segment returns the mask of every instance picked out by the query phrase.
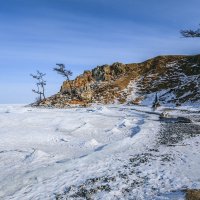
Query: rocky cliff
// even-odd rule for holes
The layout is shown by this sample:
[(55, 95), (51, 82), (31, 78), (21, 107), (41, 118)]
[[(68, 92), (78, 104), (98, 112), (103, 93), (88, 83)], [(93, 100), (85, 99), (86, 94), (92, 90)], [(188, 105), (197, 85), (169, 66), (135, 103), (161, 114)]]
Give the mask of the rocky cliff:
[(71, 81), (71, 83), (75, 91), (76, 95), (72, 94), (68, 81), (64, 82), (59, 93), (41, 102), (40, 105), (44, 105), (60, 107), (64, 107), (68, 105), (77, 104), (85, 105), (89, 103), (99, 103), (106, 104), (115, 102), (122, 103), (130, 103), (147, 105), (151, 105), (155, 98), (156, 93), (157, 94), (160, 104), (170, 104), (179, 105), (183, 104), (196, 103), (200, 102), (200, 55), (194, 56), (159, 56), (148, 60), (142, 63), (127, 64), (117, 63), (110, 65), (97, 66), (97, 67), (90, 71), (86, 71), (75, 79)]

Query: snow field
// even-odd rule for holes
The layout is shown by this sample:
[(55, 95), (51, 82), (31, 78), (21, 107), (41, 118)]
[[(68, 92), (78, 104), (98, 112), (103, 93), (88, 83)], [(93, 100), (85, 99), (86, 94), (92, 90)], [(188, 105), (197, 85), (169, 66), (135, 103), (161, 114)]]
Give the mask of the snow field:
[[(102, 180), (109, 179), (108, 184), (109, 188), (96, 192), (93, 197), (95, 199), (130, 199), (134, 197), (138, 199), (184, 199), (184, 195), (181, 191), (186, 188), (200, 188), (200, 177), (199, 168), (200, 162), (198, 137), (189, 138), (179, 142), (177, 146), (169, 146), (158, 144), (158, 137), (161, 127), (158, 114), (150, 113), (150, 109), (144, 107), (116, 105), (104, 106), (95, 105), (90, 108), (54, 109), (40, 109), (24, 107), (21, 105), (0, 105), (0, 112), (0, 199), (54, 199), (58, 194), (69, 199), (65, 192), (74, 187), (69, 193), (74, 193), (77, 187), (84, 184), (88, 190), (93, 187), (102, 188)], [(88, 183), (91, 179), (95, 179), (93, 184)], [(181, 111), (172, 110), (171, 112), (174, 114)], [(157, 112), (162, 112), (163, 107)]]

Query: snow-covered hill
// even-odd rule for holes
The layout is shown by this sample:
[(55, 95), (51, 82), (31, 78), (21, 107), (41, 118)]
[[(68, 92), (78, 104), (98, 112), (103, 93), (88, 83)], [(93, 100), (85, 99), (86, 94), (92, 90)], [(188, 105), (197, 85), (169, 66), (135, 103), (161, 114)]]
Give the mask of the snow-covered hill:
[[(122, 103), (130, 103), (144, 105), (151, 105), (155, 98), (156, 94), (158, 95), (158, 100), (161, 105), (179, 105), (200, 104), (200, 55), (194, 56), (159, 56), (141, 63), (133, 64), (129, 64), (115, 63), (111, 65), (107, 65), (99, 66), (90, 71), (86, 71), (70, 83), (67, 81), (64, 82), (59, 93), (41, 102), (40, 105), (46, 106), (63, 107), (74, 104), (86, 105), (89, 103), (96, 103), (107, 104), (115, 102)], [(73, 93), (71, 91), (71, 86), (72, 84)], [(76, 95), (73, 95), (75, 91)]]
[(153, 112), (147, 108), (139, 106), (121, 106), (117, 105), (99, 106), (95, 105), (89, 108), (75, 108), (66, 110), (58, 109), (44, 109), (30, 108), (14, 105), (0, 105), (0, 199), (6, 200), (11, 199), (21, 200), (36, 199), (102, 199), (106, 200), (125, 199), (184, 199), (184, 194), (183, 190), (189, 188), (200, 188), (200, 170), (199, 172), (200, 159), (199, 155), (200, 147), (199, 143), (200, 135), (199, 112), (194, 111), (184, 111), (172, 110), (168, 112), (175, 116), (178, 115), (184, 116), (185, 114), (193, 120), (192, 124), (177, 123), (173, 124), (160, 122), (158, 113), (162, 111)]

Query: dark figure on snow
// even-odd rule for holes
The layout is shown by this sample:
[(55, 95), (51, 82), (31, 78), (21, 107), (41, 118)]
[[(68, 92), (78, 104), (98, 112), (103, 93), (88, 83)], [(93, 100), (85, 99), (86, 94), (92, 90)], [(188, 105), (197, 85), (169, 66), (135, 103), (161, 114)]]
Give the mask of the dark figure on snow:
[(155, 109), (160, 106), (159, 99), (157, 93), (156, 93), (154, 101), (152, 106), (153, 110), (157, 110)]

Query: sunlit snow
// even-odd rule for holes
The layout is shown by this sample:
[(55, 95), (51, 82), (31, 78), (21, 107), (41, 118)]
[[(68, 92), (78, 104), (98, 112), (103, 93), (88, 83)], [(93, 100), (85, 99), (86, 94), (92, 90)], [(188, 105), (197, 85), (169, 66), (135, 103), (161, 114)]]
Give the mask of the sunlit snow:
[[(183, 142), (176, 146), (171, 146), (158, 145), (157, 141), (160, 128), (159, 116), (157, 112), (151, 113), (151, 109), (137, 106), (118, 106), (120, 105), (101, 106), (95, 105), (89, 108), (55, 109), (41, 109), (26, 107), (19, 105), (0, 105), (0, 199), (55, 199), (58, 194), (62, 195), (66, 195), (66, 188), (71, 186), (75, 187), (85, 183), (89, 179), (97, 177), (114, 177), (109, 183), (109, 191), (102, 190), (93, 195), (93, 199), (128, 199), (132, 196), (138, 199), (170, 199), (172, 194), (179, 199), (183, 199), (183, 194), (180, 192), (185, 188), (195, 188), (200, 187), (200, 157), (198, 153), (200, 149), (198, 141), (200, 136), (185, 139)], [(143, 156), (146, 160), (138, 164), (137, 155), (140, 161)], [(120, 173), (127, 177), (122, 179)], [(171, 193), (176, 190), (179, 193)], [(124, 190), (129, 187), (130, 191)], [(141, 183), (133, 185), (136, 182)], [(175, 113), (179, 111), (172, 111)]]

